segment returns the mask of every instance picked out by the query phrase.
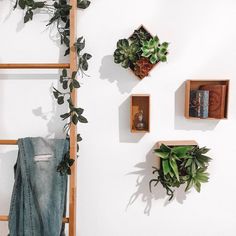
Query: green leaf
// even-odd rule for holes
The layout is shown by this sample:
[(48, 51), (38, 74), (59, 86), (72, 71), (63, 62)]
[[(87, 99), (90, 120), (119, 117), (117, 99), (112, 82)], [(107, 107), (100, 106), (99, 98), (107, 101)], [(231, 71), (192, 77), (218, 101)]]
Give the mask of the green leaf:
[(75, 79), (72, 80), (73, 86), (75, 88), (79, 88), (80, 86), (79, 82)]
[(201, 183), (197, 181), (194, 181), (194, 187), (198, 193), (199, 191), (200, 193), (201, 187)]
[(82, 114), (84, 111), (84, 109), (80, 108), (74, 108), (75, 113), (76, 112), (78, 116)]
[(66, 56), (70, 54), (70, 48), (67, 48), (65, 51), (64, 56)]
[(193, 179), (192, 178), (188, 180), (187, 185), (185, 189), (185, 191), (187, 191), (192, 188), (192, 187), (194, 183)]
[(157, 149), (153, 151), (155, 152), (155, 154), (159, 157), (165, 159), (167, 159), (169, 155), (169, 152), (165, 152), (159, 151), (161, 149)]
[(27, 23), (28, 21), (33, 19), (33, 12), (31, 10), (27, 10), (29, 11), (26, 11), (26, 13), (24, 17), (24, 23)]
[(91, 2), (87, 0), (77, 0), (77, 7), (83, 9), (84, 9), (88, 8)]
[(63, 77), (67, 77), (67, 70), (65, 69), (62, 70), (62, 75)]
[(88, 60), (93, 56), (91, 54), (85, 53), (84, 53), (82, 57), (86, 60)]
[(193, 147), (191, 146), (176, 146), (172, 148), (172, 150), (178, 157), (183, 158), (185, 157), (187, 152), (193, 149)]
[(162, 143), (160, 147), (160, 150), (164, 152), (171, 152), (171, 148), (170, 148), (164, 144)]
[(79, 122), (84, 123), (88, 123), (87, 119), (83, 116), (81, 115), (79, 116), (78, 117)]
[(57, 101), (59, 105), (63, 104), (64, 102), (64, 96), (59, 96), (61, 97), (58, 97)]
[(63, 89), (67, 89), (68, 87), (68, 81), (63, 81), (63, 87), (62, 85)]
[(161, 47), (167, 48), (169, 45), (169, 43), (167, 42), (163, 42), (161, 45)]
[(68, 165), (71, 167), (73, 164), (75, 160), (73, 159), (69, 159), (68, 161)]
[(150, 59), (150, 61), (152, 64), (156, 64), (158, 60), (157, 54), (153, 54)]
[(59, 116), (64, 120), (68, 118), (69, 116), (70, 118), (70, 113), (66, 113)]
[(73, 124), (77, 125), (78, 121), (78, 117), (75, 113), (72, 117), (72, 120)]
[(173, 170), (174, 173), (178, 181), (179, 181), (179, 176), (178, 167), (176, 162), (175, 159), (170, 159), (169, 162), (170, 165), (172, 170)]
[(163, 56), (160, 56), (160, 61), (162, 62), (166, 62), (167, 61), (167, 57), (165, 55), (161, 55)]
[(162, 162), (162, 166), (164, 174), (165, 175), (166, 175), (171, 171), (169, 163), (169, 161), (164, 159), (160, 162)]
[(25, 9), (26, 4), (25, 1), (26, 0), (19, 0), (19, 5), (21, 9)]
[(77, 134), (77, 142), (83, 141), (82, 140), (82, 138), (80, 134)]

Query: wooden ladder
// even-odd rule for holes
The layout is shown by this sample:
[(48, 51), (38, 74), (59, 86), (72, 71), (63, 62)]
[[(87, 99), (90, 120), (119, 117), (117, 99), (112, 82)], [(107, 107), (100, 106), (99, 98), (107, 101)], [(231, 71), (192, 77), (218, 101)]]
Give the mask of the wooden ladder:
[[(69, 63), (58, 63), (26, 64), (27, 63), (21, 64), (0, 64), (0, 69), (65, 69), (70, 69), (70, 73), (77, 70), (77, 53), (73, 46), (76, 41), (76, 32), (77, 10), (77, 0), (70, 0), (70, 4), (72, 7), (70, 11), (70, 52)], [(69, 223), (69, 236), (76, 236), (76, 208), (77, 176), (77, 162), (76, 158), (77, 154), (77, 126), (72, 123), (70, 131), (70, 158), (74, 159), (74, 163), (71, 168), (71, 172), (69, 184), (69, 217), (63, 218), (62, 221), (64, 223)], [(17, 140), (0, 140), (0, 145), (17, 145)], [(76, 89), (73, 89), (71, 96), (74, 106), (77, 106), (77, 93)], [(0, 221), (8, 221), (8, 216), (0, 215)]]

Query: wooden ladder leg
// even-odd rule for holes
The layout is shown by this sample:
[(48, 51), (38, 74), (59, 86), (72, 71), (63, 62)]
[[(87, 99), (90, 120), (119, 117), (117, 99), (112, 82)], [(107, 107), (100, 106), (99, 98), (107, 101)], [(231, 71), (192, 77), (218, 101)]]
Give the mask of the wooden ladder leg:
[[(74, 159), (75, 161), (71, 169), (70, 183), (69, 188), (69, 236), (76, 236), (76, 197), (77, 187), (76, 189), (77, 181), (77, 130), (77, 126), (72, 123), (71, 129), (70, 132), (70, 157)], [(77, 53), (74, 47), (73, 46), (76, 41), (77, 36), (76, 36), (77, 6), (77, 0), (70, 0), (70, 6), (71, 4), (72, 8), (70, 11), (70, 66), (70, 73), (74, 72), (72, 71), (77, 71)], [(77, 92), (74, 88), (71, 94), (72, 101), (75, 107), (77, 106)]]

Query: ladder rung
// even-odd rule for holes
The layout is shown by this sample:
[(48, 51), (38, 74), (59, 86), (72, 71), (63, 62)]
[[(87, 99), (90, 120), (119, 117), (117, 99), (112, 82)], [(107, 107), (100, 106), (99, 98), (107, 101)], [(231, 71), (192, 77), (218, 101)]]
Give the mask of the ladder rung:
[[(5, 215), (0, 215), (0, 221), (8, 221), (9, 217)], [(69, 223), (69, 218), (67, 217), (65, 218), (63, 218), (62, 222), (65, 223)]]
[(17, 141), (19, 140), (0, 140), (0, 145), (17, 145)]
[(26, 64), (0, 64), (0, 69), (57, 69), (70, 68), (70, 64), (68, 63), (44, 63), (34, 64), (30, 64), (24, 63)]

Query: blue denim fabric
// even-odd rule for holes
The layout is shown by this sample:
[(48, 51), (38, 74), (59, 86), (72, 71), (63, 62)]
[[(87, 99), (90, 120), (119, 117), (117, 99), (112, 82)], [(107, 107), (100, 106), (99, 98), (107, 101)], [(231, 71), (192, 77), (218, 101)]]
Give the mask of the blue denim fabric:
[(12, 195), (9, 217), (9, 226), (10, 236), (60, 236), (64, 235), (64, 226), (62, 223), (62, 219), (65, 213), (67, 185), (67, 176), (61, 176), (56, 170), (56, 168), (69, 148), (69, 144), (67, 140), (57, 139), (31, 138), (18, 139), (19, 151), (15, 171), (15, 182)]

